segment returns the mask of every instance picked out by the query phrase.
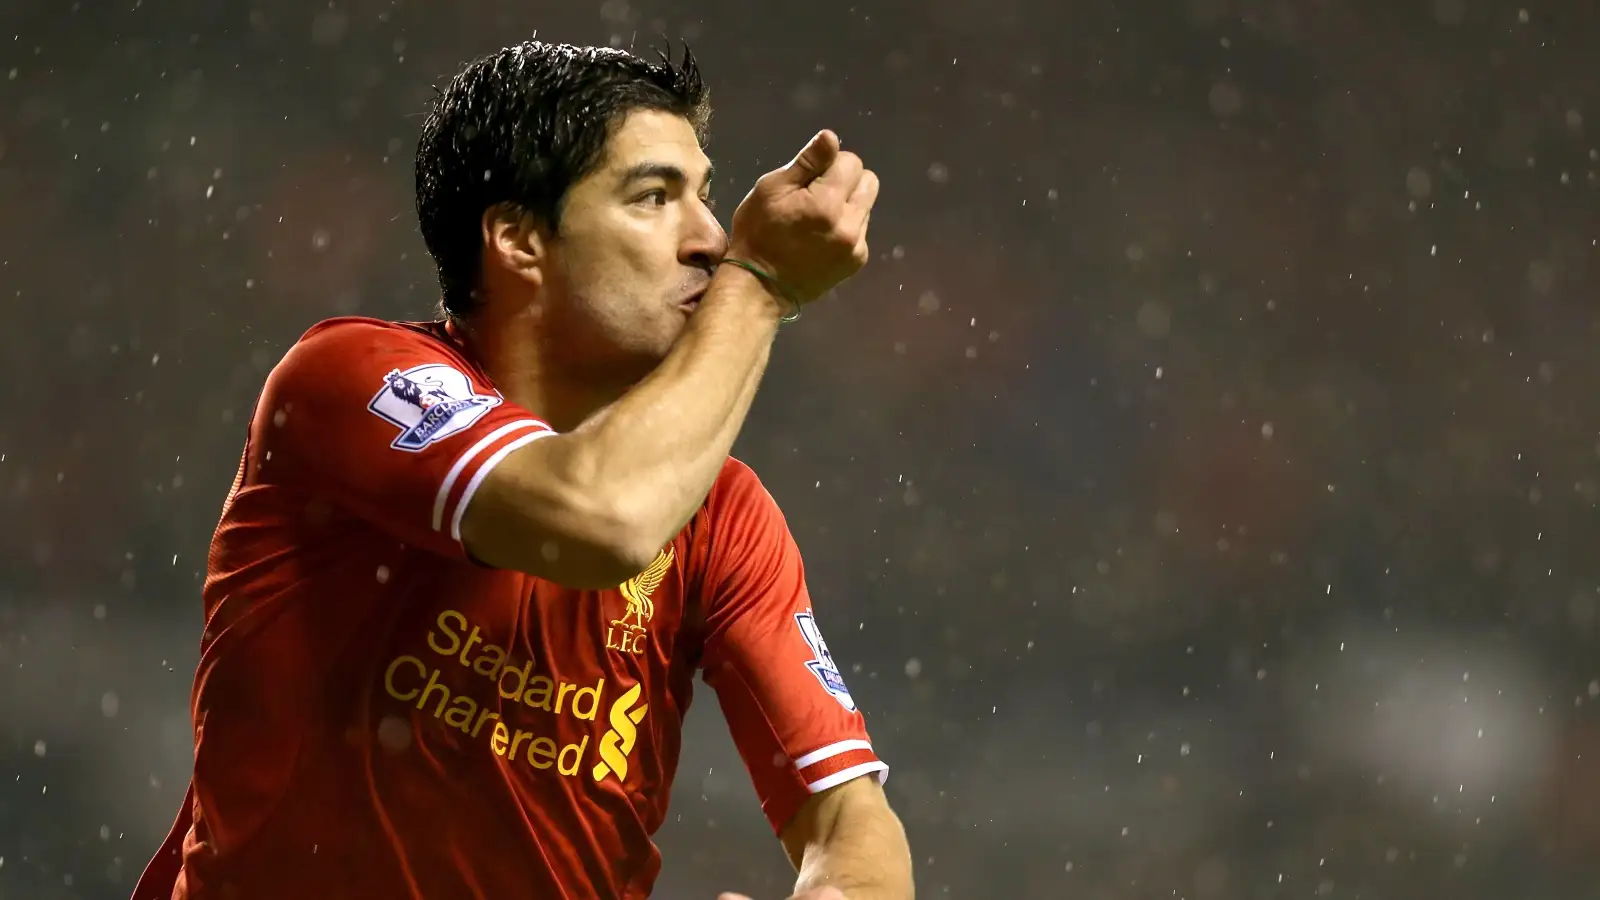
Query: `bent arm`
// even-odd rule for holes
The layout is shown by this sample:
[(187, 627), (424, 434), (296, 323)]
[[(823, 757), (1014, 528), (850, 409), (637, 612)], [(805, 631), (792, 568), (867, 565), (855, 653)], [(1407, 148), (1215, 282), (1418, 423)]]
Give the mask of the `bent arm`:
[(783, 307), (761, 280), (740, 268), (721, 266), (678, 343), (656, 370), (612, 406), (569, 433), (538, 440), (517, 449), (492, 469), (470, 500), (461, 523), (461, 536), (469, 554), (484, 564), (526, 572), (574, 588), (609, 588), (642, 571), (698, 510), (727, 457), (756, 394)]

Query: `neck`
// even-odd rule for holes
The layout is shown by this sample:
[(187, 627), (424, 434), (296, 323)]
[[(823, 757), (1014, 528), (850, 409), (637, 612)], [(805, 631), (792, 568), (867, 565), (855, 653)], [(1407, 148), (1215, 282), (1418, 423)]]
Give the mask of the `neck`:
[(609, 391), (564, 375), (552, 363), (554, 355), (545, 351), (543, 330), (539, 326), (536, 307), (527, 306), (509, 314), (497, 315), (489, 309), (481, 310), (469, 319), (453, 319), (453, 331), (466, 346), (468, 354), (478, 362), (507, 400), (533, 413), (559, 432), (569, 431), (621, 396), (621, 391)]

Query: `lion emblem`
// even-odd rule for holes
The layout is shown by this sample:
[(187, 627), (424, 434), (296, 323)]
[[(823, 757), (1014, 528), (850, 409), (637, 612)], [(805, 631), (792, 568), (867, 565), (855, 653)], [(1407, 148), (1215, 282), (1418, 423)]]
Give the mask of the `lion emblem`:
[(443, 391), (441, 386), (435, 384), (425, 385), (408, 377), (397, 369), (387, 375), (388, 386), (396, 397), (421, 409), (425, 410), (442, 401), (452, 399)]

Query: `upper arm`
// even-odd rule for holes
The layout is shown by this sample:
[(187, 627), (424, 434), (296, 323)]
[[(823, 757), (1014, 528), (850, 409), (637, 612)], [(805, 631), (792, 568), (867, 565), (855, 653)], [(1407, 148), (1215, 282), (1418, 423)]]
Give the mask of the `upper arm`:
[(595, 508), (595, 496), (561, 475), (571, 444), (531, 412), (505, 400), (487, 380), (442, 342), (408, 329), (376, 323), (350, 322), (320, 326), (293, 348), (271, 375), (256, 414), (257, 463), (278, 477), (297, 481), (409, 544), (499, 568), (519, 570), (571, 587), (612, 587), (641, 569), (614, 538), (623, 530), (608, 511)]
[(713, 688), (773, 830), (781, 833), (811, 797), (864, 775), (886, 777), (887, 767), (875, 754), (864, 720), (821, 634), (805, 582), (800, 553), (774, 501), (748, 469), (734, 462), (713, 491), (711, 502), (711, 560), (707, 580), (707, 635), (703, 660), (705, 681)]
[(634, 538), (637, 529), (617, 510), (603, 505), (601, 491), (583, 488), (588, 480), (575, 475), (572, 438), (559, 436), (518, 449), (501, 464), (493, 467), (467, 507), (461, 525), (461, 537), (474, 558), (489, 565), (523, 571), (574, 589), (611, 589), (646, 568), (659, 548), (651, 545), (647, 554)]
[(440, 342), (406, 329), (356, 322), (320, 327), (297, 344), (274, 370), (262, 394), (253, 425), (252, 467), (245, 484), (260, 476), (290, 482), (374, 524), (403, 542), (450, 556), (466, 557), (462, 536), (463, 516), (491, 472), (508, 456), (552, 433), (548, 426), (526, 410), (507, 402)]

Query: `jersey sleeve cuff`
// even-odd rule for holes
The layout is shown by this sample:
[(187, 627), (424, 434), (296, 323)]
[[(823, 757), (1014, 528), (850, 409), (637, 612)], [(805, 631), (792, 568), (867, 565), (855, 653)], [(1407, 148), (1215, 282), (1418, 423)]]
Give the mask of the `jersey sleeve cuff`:
[(863, 739), (849, 739), (832, 743), (793, 759), (788, 766), (793, 778), (762, 805), (775, 832), (780, 833), (810, 796), (864, 776), (875, 776), (880, 784), (886, 783), (889, 766), (875, 755), (871, 743)]
[(432, 512), (431, 525), (435, 532), (447, 532), (453, 540), (459, 541), (462, 518), (473, 496), (489, 473), (512, 452), (534, 441), (554, 434), (547, 424), (535, 419), (525, 418), (506, 423), (483, 436), (458, 456), (439, 486)]
[(886, 782), (888, 765), (877, 758), (869, 741), (862, 739), (849, 739), (830, 744), (795, 759), (793, 765), (808, 793), (818, 793), (862, 775), (877, 773), (880, 783)]

